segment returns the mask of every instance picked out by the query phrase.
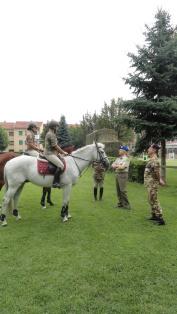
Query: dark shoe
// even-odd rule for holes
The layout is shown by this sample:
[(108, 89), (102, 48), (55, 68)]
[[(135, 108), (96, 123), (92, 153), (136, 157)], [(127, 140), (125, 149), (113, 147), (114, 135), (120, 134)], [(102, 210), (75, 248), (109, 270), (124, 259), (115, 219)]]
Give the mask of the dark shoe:
[(42, 207), (45, 207), (45, 203), (46, 202), (42, 201), (40, 203)]
[(152, 214), (152, 216), (148, 218), (148, 220), (155, 221), (159, 220), (158, 219), (158, 217), (156, 215)]
[(157, 221), (158, 225), (165, 225), (165, 222), (163, 218), (162, 217), (158, 217)]
[(54, 206), (54, 203), (52, 201), (48, 200), (47, 199), (47, 203), (51, 206)]

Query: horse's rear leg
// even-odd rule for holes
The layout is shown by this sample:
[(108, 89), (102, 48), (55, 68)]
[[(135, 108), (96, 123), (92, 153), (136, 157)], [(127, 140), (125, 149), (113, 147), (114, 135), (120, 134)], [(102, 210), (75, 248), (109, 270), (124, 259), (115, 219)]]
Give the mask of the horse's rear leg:
[(72, 184), (70, 184), (66, 186), (63, 189), (63, 202), (61, 212), (61, 217), (63, 221), (63, 222), (67, 222), (70, 217), (71, 219), (71, 216), (68, 211), (69, 207), (70, 194), (71, 192)]
[(18, 210), (18, 203), (20, 195), (23, 189), (25, 183), (23, 183), (18, 189), (15, 194), (14, 197), (14, 205), (13, 214), (16, 218), (16, 220), (20, 220), (21, 218), (21, 217)]
[(1, 213), (0, 218), (1, 223), (2, 221), (2, 226), (6, 226), (7, 225), (6, 214), (8, 206), (10, 202), (13, 198), (15, 194), (19, 187), (19, 186), (11, 188), (9, 187), (5, 194), (3, 198), (2, 205)]

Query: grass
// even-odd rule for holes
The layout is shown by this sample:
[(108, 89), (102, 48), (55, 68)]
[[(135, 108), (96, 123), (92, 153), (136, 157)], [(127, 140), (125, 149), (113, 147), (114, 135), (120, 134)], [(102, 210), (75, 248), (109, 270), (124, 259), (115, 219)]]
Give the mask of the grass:
[(128, 188), (129, 197), (133, 210), (129, 211), (113, 208), (116, 202), (114, 175), (110, 172), (105, 179), (105, 186), (104, 201), (94, 203), (92, 193), (92, 180), (91, 171), (88, 170), (73, 189), (70, 206), (73, 217), (69, 223), (61, 224), (59, 217), (59, 209), (61, 205), (61, 190), (52, 190), (52, 199), (56, 205), (43, 210), (40, 207), (41, 188), (27, 184), (21, 198), (20, 210), (23, 220), (17, 223), (13, 217), (8, 218), (8, 228), (0, 228), (0, 287), (1, 295), (0, 314), (23, 314), (88, 313), (101, 314), (118, 313), (122, 314), (147, 313), (171, 314), (177, 312), (177, 256), (176, 252), (177, 224), (177, 170), (168, 169), (168, 186), (160, 189), (160, 200), (164, 210), (164, 217), (167, 222), (166, 226), (158, 226), (146, 219), (149, 215), (146, 192), (144, 186), (134, 183), (129, 183)]

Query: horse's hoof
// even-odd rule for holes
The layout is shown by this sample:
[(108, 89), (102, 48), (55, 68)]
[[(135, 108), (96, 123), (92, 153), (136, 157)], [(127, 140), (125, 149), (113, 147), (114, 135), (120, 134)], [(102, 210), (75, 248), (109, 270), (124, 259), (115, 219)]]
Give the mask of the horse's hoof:
[(72, 217), (69, 213), (67, 217), (69, 219), (71, 219)]
[(63, 219), (63, 222), (67, 222), (68, 220), (69, 219), (65, 216)]
[(2, 227), (6, 227), (7, 226), (7, 222), (8, 221), (4, 220), (1, 225)]

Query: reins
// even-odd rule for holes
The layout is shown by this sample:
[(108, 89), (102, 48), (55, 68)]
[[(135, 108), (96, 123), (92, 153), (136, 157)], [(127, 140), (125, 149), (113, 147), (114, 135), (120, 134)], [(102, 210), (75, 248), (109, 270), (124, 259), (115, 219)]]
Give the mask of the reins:
[[(75, 156), (74, 156), (71, 154), (68, 155), (72, 157), (79, 172), (79, 176), (81, 177), (81, 174), (85, 173), (88, 169), (92, 161), (89, 160), (81, 157)], [(84, 161), (88, 161), (89, 163), (88, 167), (85, 169), (86, 170), (82, 172), (79, 167), (75, 159), (79, 159)], [(99, 148), (96, 142), (95, 143), (95, 144), (97, 152), (97, 156), (101, 157), (100, 158), (100, 161), (103, 162), (104, 162), (104, 159), (106, 158), (103, 158), (101, 152), (100, 153)], [(93, 162), (98, 161), (98, 157), (95, 161), (94, 159)]]

